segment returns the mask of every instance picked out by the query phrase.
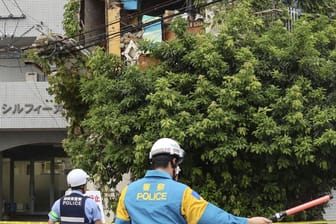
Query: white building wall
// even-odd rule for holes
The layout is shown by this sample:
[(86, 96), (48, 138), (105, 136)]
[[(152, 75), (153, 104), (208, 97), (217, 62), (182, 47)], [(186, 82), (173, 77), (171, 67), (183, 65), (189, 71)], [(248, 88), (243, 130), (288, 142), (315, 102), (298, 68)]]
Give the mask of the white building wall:
[(48, 82), (0, 82), (0, 130), (21, 129), (66, 129), (67, 123), (62, 113), (63, 112), (62, 107), (54, 102), (54, 97), (48, 94), (47, 89), (49, 86)]
[(20, 59), (9, 59), (11, 58), (5, 59), (1, 59), (0, 57), (0, 82), (25, 82), (26, 80), (26, 74), (38, 73), (38, 77), (43, 77), (43, 73), (37, 66), (30, 64), (26, 64)]
[(336, 190), (333, 190), (332, 193), (332, 195), (335, 197), (329, 201), (327, 205), (327, 208), (325, 210), (324, 219), (327, 220), (336, 220)]

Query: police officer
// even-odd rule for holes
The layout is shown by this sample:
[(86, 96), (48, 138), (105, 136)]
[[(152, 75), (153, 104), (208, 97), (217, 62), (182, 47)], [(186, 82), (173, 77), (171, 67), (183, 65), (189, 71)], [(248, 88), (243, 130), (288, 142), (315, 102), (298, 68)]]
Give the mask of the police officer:
[(184, 155), (184, 151), (175, 140), (168, 138), (161, 138), (154, 143), (150, 152), (149, 157), (153, 166), (154, 170), (149, 170), (144, 177), (126, 186), (121, 193), (116, 212), (115, 224), (143, 223), (150, 224), (156, 224), (161, 223), (170, 224), (177, 223), (182, 224), (186, 223), (193, 224), (207, 224), (211, 223), (222, 224), (268, 224), (273, 221), (263, 217), (256, 217), (248, 218), (235, 216), (219, 208), (205, 200), (188, 186), (176, 181), (179, 169), (178, 165), (182, 162)]
[(102, 219), (101, 212), (98, 206), (94, 200), (85, 196), (84, 195), (87, 189), (87, 180), (88, 176), (86, 172), (81, 169), (74, 169), (68, 173), (67, 178), (67, 183), (71, 189), (71, 193), (57, 200), (53, 205), (51, 210), (48, 215), (49, 219), (48, 224), (53, 224), (59, 222), (62, 224), (78, 224), (82, 223), (89, 224), (102, 224)]

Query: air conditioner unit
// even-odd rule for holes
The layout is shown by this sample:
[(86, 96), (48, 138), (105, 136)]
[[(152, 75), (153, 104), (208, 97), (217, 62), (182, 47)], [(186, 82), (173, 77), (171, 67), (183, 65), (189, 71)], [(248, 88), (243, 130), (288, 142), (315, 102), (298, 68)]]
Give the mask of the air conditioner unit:
[(25, 80), (28, 82), (37, 82), (38, 80), (37, 81), (38, 76), (37, 72), (27, 72), (25, 75)]

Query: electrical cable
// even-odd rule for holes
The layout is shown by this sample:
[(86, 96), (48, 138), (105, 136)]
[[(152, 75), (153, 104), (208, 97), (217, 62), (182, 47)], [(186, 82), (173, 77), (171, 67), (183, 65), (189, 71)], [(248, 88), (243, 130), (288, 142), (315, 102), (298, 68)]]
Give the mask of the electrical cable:
[[(139, 12), (132, 13), (122, 18), (125, 19), (129, 19), (134, 18), (137, 16), (145, 15), (145, 14), (149, 12), (153, 12), (155, 10), (169, 6), (182, 1), (184, 0), (171, 0), (166, 2), (158, 4), (146, 9)], [(110, 23), (102, 25), (100, 25), (95, 28), (88, 31), (67, 37), (61, 40), (55, 41), (58, 42), (62, 42), (66, 40), (71, 39), (78, 37), (83, 36), (92, 32), (98, 31), (102, 28), (107, 28), (108, 26), (116, 24), (122, 22), (119, 20), (115, 20)], [(29, 47), (23, 49), (26, 49), (24, 50), (30, 49)], [(42, 47), (44, 46), (39, 46)], [(31, 47), (34, 48), (36, 47)]]
[[(152, 11), (147, 10), (147, 9), (140, 12), (134, 13), (125, 17), (129, 18), (133, 18), (135, 16), (139, 15), (143, 15), (149, 12), (153, 12), (153, 7), (155, 11), (156, 10), (160, 8), (162, 8), (168, 5), (174, 4), (181, 1), (182, 0), (177, 0), (170, 2), (168, 1), (169, 4), (159, 4), (154, 6), (148, 9), (152, 9)], [(79, 36), (82, 36), (88, 33), (98, 30), (100, 28), (95, 28), (95, 29), (69, 37), (63, 39), (56, 42), (62, 42), (68, 39)], [(98, 27), (107, 27), (114, 24), (122, 22), (119, 19), (108, 24), (103, 25)], [(38, 45), (40, 46), (28, 47), (24, 48), (24, 50), (27, 50), (33, 48), (42, 48), (46, 46), (42, 45)], [(223, 0), (217, 0), (203, 5), (207, 5), (214, 4), (214, 3), (222, 1)], [(183, 9), (186, 9), (190, 6), (185, 6), (185, 7), (177, 9), (175, 10), (179, 11)], [(170, 15), (172, 16), (168, 16), (167, 18), (175, 16), (175, 15)], [(176, 14), (176, 15), (181, 14), (185, 12), (184, 10), (184, 12)], [(127, 25), (133, 27), (135, 26), (133, 25)], [(146, 23), (147, 26), (150, 23)], [(128, 29), (128, 31), (131, 31), (131, 29)], [(104, 35), (102, 34), (97, 34), (100, 35)], [(195, 8), (199, 8), (201, 7), (197, 7)], [(137, 26), (136, 25), (135, 30)]]
[(23, 33), (18, 37), (22, 37), (36, 27), (35, 26), (34, 24), (33, 26), (28, 29)]
[[(27, 13), (23, 11), (19, 5), (16, 0), (12, 0), (14, 1), (9, 1), (12, 5), (12, 6), (17, 8), (21, 13), (21, 17), (24, 18), (26, 18), (26, 14), (31, 20), (32, 21), (36, 22), (36, 24), (29, 28), (19, 36), (17, 37), (22, 37), (26, 35), (28, 33), (35, 28), (35, 30), (38, 26), (40, 27), (44, 26), (48, 29), (50, 30), (50, 28), (41, 21), (38, 20), (31, 16)], [(18, 41), (19, 41), (19, 38), (16, 38), (16, 40), (13, 40), (9, 43), (12, 45)], [(12, 35), (13, 37), (15, 32), (18, 26), (18, 21), (15, 28), (15, 29), (14, 33)], [(0, 48), (1, 49), (3, 49), (4, 48)], [(1, 0), (3, 1), (5, 0)]]
[[(126, 29), (122, 29), (118, 32), (115, 32), (105, 36), (108, 38), (104, 41), (109, 40), (118, 37), (120, 37), (120, 34), (125, 33), (130, 30), (134, 28), (132, 25), (131, 28)], [(174, 17), (181, 14), (185, 13), (185, 11), (180, 12), (176, 13), (175, 14), (160, 18), (152, 21), (148, 23), (145, 23), (145, 26), (147, 26), (153, 23), (155, 23), (164, 19), (171, 18), (169, 17)], [(205, 7), (216, 3), (221, 1), (223, 0), (216, 0), (211, 2), (203, 4), (197, 7), (197, 9), (200, 9)], [(96, 45), (94, 42), (91, 44), (86, 44), (85, 46), (81, 46), (82, 48), (71, 51), (71, 53), (74, 52), (89, 48)], [(93, 41), (102, 41), (102, 39), (96, 39)], [(186, 8), (188, 7), (184, 7), (184, 9)], [(182, 9), (181, 7), (180, 10)], [(76, 47), (78, 47), (77, 45)], [(142, 25), (143, 27), (143, 24)]]
[(9, 15), (13, 15), (12, 14), (7, 5), (4, 1), (5, 0), (0, 0), (4, 3), (3, 4), (7, 10), (9, 14)]
[[(87, 49), (91, 47), (97, 46), (97, 42), (93, 42), (89, 44), (87, 44), (84, 46), (70, 46), (72, 47), (66, 50), (69, 50), (65, 53), (74, 53), (82, 50)], [(95, 39), (100, 42), (103, 40), (107, 41), (115, 38), (119, 38), (121, 34), (126, 33), (130, 30), (134, 28), (132, 26), (131, 29), (127, 30), (123, 30), (118, 32), (110, 33), (112, 34), (106, 35), (107, 36), (103, 39)], [(158, 20), (154, 20), (150, 22), (153, 23), (153, 24), (158, 21), (163, 20), (161, 19), (156, 19)], [(62, 52), (59, 52), (55, 54), (63, 55), (62, 54)], [(182, 14), (185, 12), (182, 12), (178, 14)], [(176, 16), (175, 13), (174, 16)], [(147, 22), (146, 25), (147, 27)], [(77, 49), (74, 49), (75, 48)]]
[[(85, 46), (81, 45), (81, 41), (77, 42), (76, 45), (71, 46), (67, 49), (66, 50), (70, 50), (70, 52), (68, 51), (66, 52), (69, 53), (80, 51), (95, 46), (103, 41), (106, 41), (111, 39), (120, 37), (120, 35), (131, 31), (134, 31), (134, 27), (132, 25), (128, 25), (125, 29), (125, 27), (120, 31), (108, 34), (108, 36), (106, 33), (102, 33), (86, 39), (85, 42), (86, 43)], [(154, 23), (161, 20), (161, 17), (160, 19), (154, 20), (149, 23)], [(146, 27), (148, 25), (150, 25), (146, 23)], [(62, 50), (65, 50), (65, 46)]]
[[(103, 36), (105, 35), (105, 31), (103, 34), (99, 34), (95, 36), (89, 38), (89, 39), (85, 40), (86, 43), (84, 47), (82, 46), (74, 46), (71, 48), (76, 48), (75, 51), (78, 51), (86, 49), (96, 45), (98, 43), (96, 42), (101, 42), (105, 40), (105, 41), (120, 36), (114, 36), (117, 34), (121, 34), (132, 30), (133, 28), (134, 30), (134, 25), (129, 25), (125, 30), (124, 26), (119, 32), (115, 32), (105, 36), (109, 39), (94, 38), (97, 37)], [(152, 23), (155, 23), (163, 19), (164, 19), (177, 16), (177, 15), (182, 14), (185, 12), (183, 11), (165, 17), (154, 20), (149, 23), (145, 23), (146, 27), (147, 26)], [(218, 0), (200, 5), (196, 7), (195, 8), (199, 9), (218, 2), (223, 1), (221, 0)], [(23, 49), (25, 50), (33, 48), (37, 48), (46, 47), (45, 45), (38, 45), (40, 46), (36, 46)], [(182, 11), (180, 10), (185, 9), (190, 6), (186, 6), (186, 7), (181, 8), (177, 11)], [(62, 42), (68, 38), (64, 38), (64, 39), (58, 41), (58, 42)], [(92, 39), (92, 43), (88, 43), (89, 41), (87, 40), (91, 39), (90, 40)], [(110, 24), (119, 22), (119, 20), (111, 23)], [(78, 50), (78, 47), (82, 47), (80, 48)], [(112, 38), (109, 36), (113, 36)]]
[[(188, 6), (176, 10), (180, 12), (174, 14), (163, 17), (158, 18), (160, 19), (153, 20), (150, 22), (144, 23), (146, 24), (141, 23), (141, 24), (136, 27), (141, 27), (150, 25), (159, 21), (162, 20), (177, 16), (178, 15), (185, 13), (185, 11), (180, 11), (182, 10), (184, 10), (188, 8)], [(199, 9), (200, 9), (205, 7), (219, 2), (223, 0), (217, 0), (207, 3), (205, 3), (194, 8)], [(124, 29), (124, 27), (118, 32), (112, 33), (112, 35), (116, 33), (120, 33), (121, 34), (126, 32), (124, 31), (131, 31), (131, 30), (133, 26), (130, 26), (129, 24), (129, 28)]]
[[(108, 40), (115, 38), (120, 38), (120, 34), (122, 34), (130, 31), (134, 31), (135, 28), (134, 25), (129, 25), (125, 28), (124, 26), (120, 31), (106, 35), (106, 32), (93, 36), (85, 40), (85, 46), (81, 46), (77, 41), (77, 44), (69, 47), (65, 46), (66, 47), (62, 47), (58, 50), (64, 51), (67, 50), (67, 53), (71, 53), (84, 50), (97, 45), (97, 43), (101, 43)], [(50, 43), (43, 45), (33, 46), (21, 49), (24, 51), (30, 49), (43, 48), (47, 47), (51, 44), (60, 43), (64, 43), (64, 41), (70, 39), (70, 37), (66, 37), (68, 38), (63, 38), (62, 40), (52, 41)], [(145, 24), (146, 27), (152, 23), (155, 23), (159, 21), (185, 13), (185, 11), (181, 11), (182, 9), (186, 9), (190, 6), (186, 6), (177, 10), (179, 12), (168, 16), (162, 17)], [(194, 9), (200, 9), (205, 7), (219, 2), (224, 0), (216, 0), (211, 2), (210, 2), (199, 5)], [(106, 26), (121, 22), (118, 20), (110, 23), (111, 24), (103, 25)], [(143, 27), (144, 23), (143, 25), (142, 22), (140, 27)], [(62, 53), (56, 52), (56, 54), (60, 54)], [(138, 13), (136, 14), (141, 14), (142, 12)], [(140, 29), (138, 24), (138, 28), (140, 31)], [(106, 38), (100, 38), (102, 37), (100, 36), (104, 37)], [(84, 34), (79, 34), (82, 35)]]
[[(27, 13), (26, 11), (22, 10), (18, 3), (17, 4), (16, 0), (12, 0), (15, 2), (13, 3), (12, 1), (8, 1), (13, 5), (11, 6), (17, 7), (22, 14), (23, 18), (28, 18), (32, 21), (34, 21), (35, 25), (33, 26), (41, 25), (39, 26), (44, 26), (49, 30), (51, 30), (44, 22), (37, 19)], [(28, 32), (24, 32), (25, 34)], [(23, 36), (22, 34), (21, 36)]]
[(23, 17), (24, 16), (25, 16), (22, 10), (16, 0), (13, 0), (16, 5), (16, 6), (20, 11)]

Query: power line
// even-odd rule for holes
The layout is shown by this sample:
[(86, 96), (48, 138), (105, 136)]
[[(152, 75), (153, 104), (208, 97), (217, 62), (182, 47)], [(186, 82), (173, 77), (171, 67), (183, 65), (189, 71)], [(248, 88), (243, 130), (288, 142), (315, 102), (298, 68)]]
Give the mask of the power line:
[[(153, 20), (144, 24), (143, 23), (137, 24), (139, 25), (135, 27), (132, 25), (128, 25), (129, 28), (124, 29), (122, 28), (120, 32), (115, 32), (118, 33), (123, 33), (126, 31), (131, 31), (133, 27), (133, 29), (140, 29), (139, 27), (147, 26), (153, 23), (173, 17), (175, 17), (182, 14), (186, 12), (189, 7), (190, 6), (184, 6), (186, 7), (182, 7), (176, 10), (179, 12), (163, 17), (158, 18), (160, 19)], [(223, 1), (224, 0), (214, 0), (214, 1), (202, 4), (194, 8), (196, 9), (200, 9), (213, 4)], [(183, 10), (185, 11), (180, 11)], [(141, 15), (143, 14), (142, 12)]]
[[(132, 13), (122, 18), (125, 19), (131, 19), (137, 17), (135, 16), (140, 16), (154, 11), (158, 9), (166, 7), (182, 1), (185, 1), (183, 0), (169, 0), (169, 1), (158, 4), (146, 9), (139, 12)], [(97, 26), (97, 27), (88, 31), (70, 36), (58, 41), (55, 41), (56, 43), (65, 41), (69, 39), (73, 39), (77, 37), (84, 36), (87, 34), (97, 31), (98, 31), (102, 28), (105, 28), (105, 30), (108, 26), (113, 25), (117, 23), (120, 23), (120, 19), (118, 20), (113, 21), (110, 23), (106, 24)], [(28, 47), (23, 49), (28, 49), (35, 48), (37, 47)], [(41, 45), (40, 45), (39, 47), (45, 47)]]
[(0, 0), (4, 3), (3, 4), (7, 10), (9, 14), (9, 15), (13, 15), (12, 14), (7, 5), (4, 1), (5, 0)]
[[(158, 4), (146, 9), (139, 12), (133, 13), (122, 18), (124, 19), (128, 19), (133, 18), (137, 16), (144, 15), (147, 13), (149, 13), (161, 8), (163, 8), (176, 3), (183, 1), (183, 0), (171, 0), (166, 2)], [(119, 23), (120, 23), (120, 20), (116, 20), (108, 24), (100, 25), (102, 26), (97, 26), (97, 28), (78, 34), (53, 42), (53, 43), (66, 41), (68, 39), (72, 39), (79, 36), (84, 36), (89, 33), (99, 30), (103, 27), (107, 27), (114, 24)], [(47, 43), (46, 45), (42, 45), (24, 48), (24, 50), (26, 50), (34, 48), (42, 48), (48, 45)], [(127, 27), (131, 27), (127, 30), (132, 31), (132, 26), (134, 30), (135, 29), (139, 29), (139, 25), (137, 26), (130, 24), (131, 25), (127, 25)], [(180, 11), (178, 10), (186, 9), (190, 6), (186, 6), (175, 10)], [(212, 4), (216, 2), (222, 1), (223, 0), (219, 0), (209, 3)], [(174, 17), (175, 15), (170, 16), (164, 18)], [(185, 11), (184, 12), (176, 14), (177, 15), (180, 14), (184, 13)], [(101, 36), (105, 34), (97, 34)], [(84, 41), (88, 40), (87, 39), (86, 37)], [(200, 7), (195, 7), (198, 8)]]
[(20, 11), (23, 16), (24, 16), (24, 14), (20, 6), (19, 5), (16, 0), (14, 0), (16, 6)]
[[(134, 28), (132, 25), (130, 28), (126, 29), (122, 29), (118, 32), (115, 32), (105, 36), (108, 38), (104, 40), (109, 40), (114, 38), (119, 37), (119, 35), (127, 32), (134, 29)], [(153, 20), (150, 22), (143, 24), (140, 25), (142, 26), (147, 26), (151, 24), (153, 24), (159, 21), (173, 17), (175, 17), (184, 13), (186, 12), (184, 11), (183, 11), (167, 16), (157, 19)], [(195, 8), (199, 9), (204, 8), (204, 7), (223, 1), (221, 0), (217, 0), (207, 3), (205, 3)], [(86, 49), (96, 45), (93, 43), (93, 44), (84, 45), (82, 49)], [(178, 10), (185, 9), (189, 6), (181, 8)]]
[[(129, 25), (125, 27), (123, 27), (120, 31), (112, 33), (106, 35), (106, 32), (98, 34), (83, 41), (87, 42), (86, 43), (85, 46), (80, 46), (80, 42), (76, 45), (71, 46), (66, 49), (68, 47), (62, 47), (60, 50), (62, 51), (67, 50), (67, 53), (71, 53), (79, 51), (90, 48), (91, 47), (97, 45), (97, 43), (108, 40), (118, 37), (122, 34), (130, 31), (134, 31), (134, 29), (140, 29), (139, 27), (147, 26), (153, 23), (169, 18), (185, 13), (185, 11), (180, 12), (182, 9), (186, 9), (189, 7), (188, 6), (180, 8), (176, 11), (180, 11), (179, 12), (174, 14), (156, 19), (144, 24), (142, 23), (136, 27), (133, 26), (135, 25)], [(61, 43), (62, 43), (72, 37), (66, 37), (68, 38), (64, 38), (61, 40), (53, 41), (50, 43), (43, 45), (34, 46), (25, 48), (23, 50), (42, 48), (48, 47), (50, 44)], [(199, 9), (200, 9), (213, 4), (223, 1), (224, 0), (216, 0), (211, 2), (210, 2), (199, 5), (194, 8)], [(119, 20), (110, 23), (106, 25), (104, 25), (105, 27), (120, 22)], [(60, 54), (60, 52), (56, 52), (56, 54)], [(139, 13), (136, 14), (142, 14), (143, 12)], [(84, 34), (79, 34), (79, 35), (83, 35)], [(91, 31), (88, 32), (92, 32), (92, 29)]]
[[(121, 34), (126, 33), (133, 30), (134, 28), (135, 27), (131, 27), (127, 29), (122, 29), (121, 31), (108, 34), (107, 36), (106, 34), (104, 39), (97, 39), (99, 38), (94, 39), (91, 43), (87, 44), (84, 46), (72, 46), (72, 48), (66, 49), (68, 51), (64, 53), (74, 53), (97, 45), (97, 42), (101, 42), (103, 40), (108, 41), (106, 40), (111, 40), (111, 39), (120, 37)], [(184, 13), (185, 12), (180, 12), (175, 14), (161, 18), (150, 21), (152, 22), (146, 23), (145, 22), (146, 26), (147, 26), (155, 23), (164, 19), (165, 19), (179, 15)], [(61, 52), (57, 52), (56, 54), (62, 54)], [(77, 49), (74, 49), (75, 48)]]
[[(98, 34), (85, 40), (86, 42), (85, 46), (81, 45), (80, 41), (75, 45), (73, 45), (69, 48), (64, 47), (60, 50), (64, 51), (68, 51), (64, 53), (70, 53), (80, 51), (95, 46), (105, 40), (106, 41), (115, 38), (120, 37), (120, 35), (131, 31), (134, 31), (134, 26), (130, 25), (127, 26), (122, 28), (120, 31), (111, 33), (107, 35), (105, 32), (100, 34)], [(155, 23), (164, 19), (176, 16), (180, 14), (182, 14), (185, 12), (180, 12), (172, 15), (166, 16), (166, 17), (153, 20), (147, 23), (145, 23), (145, 26), (147, 26)], [(39, 48), (49, 46), (47, 45), (42, 45), (40, 46), (36, 46)], [(68, 38), (65, 38), (65, 39), (56, 42), (62, 42)], [(56, 54), (62, 54), (61, 52), (57, 52)], [(29, 49), (36, 48), (34, 47), (30, 47)], [(56, 43), (54, 42), (53, 42), (51, 43)]]

